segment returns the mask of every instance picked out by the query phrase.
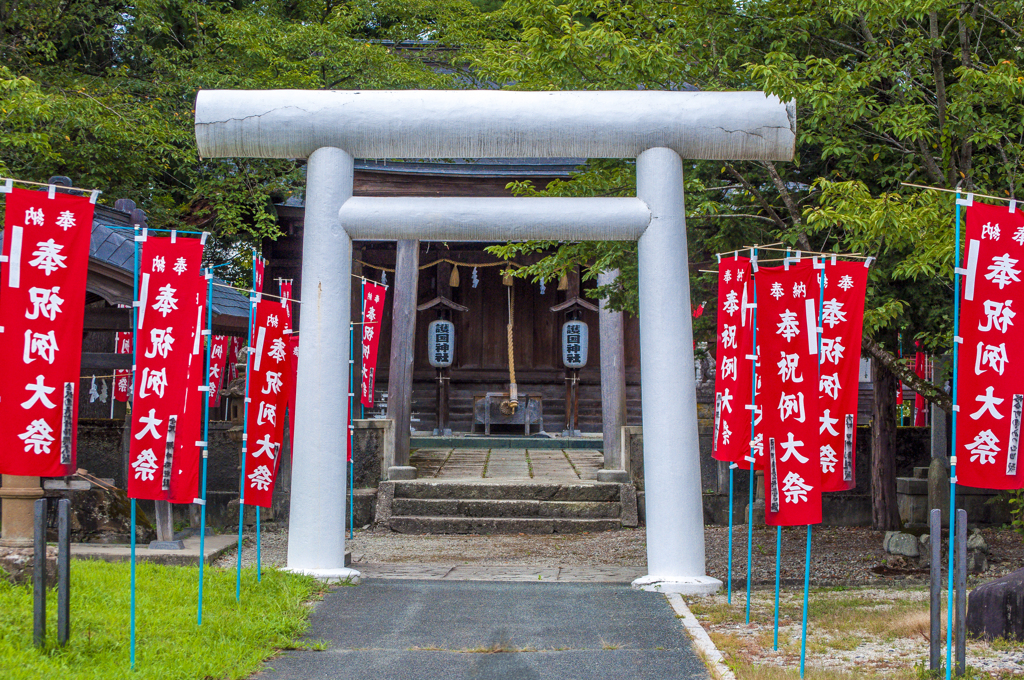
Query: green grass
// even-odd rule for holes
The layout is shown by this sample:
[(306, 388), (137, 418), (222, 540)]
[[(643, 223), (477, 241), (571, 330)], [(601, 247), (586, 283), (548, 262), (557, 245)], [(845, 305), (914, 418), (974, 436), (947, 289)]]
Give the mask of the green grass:
[(310, 578), (264, 568), (261, 583), (256, 583), (254, 570), (243, 570), (241, 604), (235, 601), (235, 571), (212, 568), (205, 569), (203, 626), (196, 626), (197, 567), (167, 567), (142, 563), (137, 566), (137, 640), (135, 672), (129, 669), (129, 565), (77, 560), (71, 564), (71, 639), (64, 649), (56, 645), (56, 591), (48, 593), (46, 647), (39, 651), (32, 646), (32, 588), (13, 585), (0, 578), (0, 677), (9, 680), (56, 678), (63, 680), (129, 678), (168, 680), (246, 678), (278, 650), (309, 646), (296, 641), (307, 626), (307, 617), (313, 602), (323, 594), (323, 586)]

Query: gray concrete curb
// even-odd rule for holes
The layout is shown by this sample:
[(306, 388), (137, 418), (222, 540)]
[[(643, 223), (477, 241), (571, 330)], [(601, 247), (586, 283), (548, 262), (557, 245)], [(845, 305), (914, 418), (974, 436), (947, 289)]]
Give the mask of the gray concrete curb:
[(679, 618), (697, 650), (712, 674), (718, 680), (736, 680), (736, 677), (724, 662), (724, 658), (707, 633), (686, 605), (679, 593), (667, 593), (666, 597)]

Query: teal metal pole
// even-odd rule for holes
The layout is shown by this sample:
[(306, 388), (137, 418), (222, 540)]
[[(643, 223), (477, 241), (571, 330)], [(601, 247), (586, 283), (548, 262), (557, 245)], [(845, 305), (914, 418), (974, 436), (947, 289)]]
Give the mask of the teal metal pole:
[(801, 680), (804, 678), (805, 670), (806, 646), (807, 637), (809, 581), (812, 537), (812, 525), (807, 524), (807, 533), (805, 563), (804, 588), (802, 634), (801, 647), (800, 676)]
[(954, 601), (954, 559), (956, 516), (956, 452), (958, 401), (958, 366), (959, 344), (954, 340), (959, 336), (960, 290), (961, 276), (959, 272), (961, 263), (960, 237), (961, 219), (960, 193), (958, 189), (956, 196), (955, 217), (955, 270), (953, 369), (952, 396), (951, 448), (950, 463), (951, 467), (950, 480), (949, 531), (948, 576), (948, 589), (947, 608), (948, 612), (946, 656), (946, 679), (950, 680), (952, 669), (952, 642)]
[(136, 649), (136, 499), (131, 498), (131, 525), (130, 540), (131, 544), (130, 567), (130, 666), (133, 671), (135, 667)]
[[(350, 458), (348, 462), (349, 497), (348, 501), (349, 517), (349, 539), (354, 538), (354, 512), (353, 508), (354, 496), (354, 487), (353, 476), (354, 472), (353, 447), (354, 430), (352, 420), (352, 412), (354, 405), (354, 330), (355, 326), (350, 323), (350, 335), (349, 380), (348, 421), (347, 425), (348, 445), (347, 451)], [(365, 307), (365, 300), (361, 306)]]
[(243, 533), (246, 457), (248, 444), (247, 439), (248, 409), (252, 359), (252, 341), (255, 307), (258, 299), (255, 291), (256, 285), (256, 252), (253, 248), (252, 255), (253, 279), (253, 292), (250, 297), (249, 314), (249, 326), (247, 335), (245, 396), (243, 404), (242, 459), (240, 482), (240, 494), (236, 573), (236, 601), (240, 601), (241, 568), (243, 545)]
[[(208, 391), (204, 400), (204, 422), (202, 444), (202, 476), (200, 502), (200, 511), (201, 519), (200, 526), (199, 577), (197, 605), (197, 625), (202, 625), (203, 592), (204, 584), (206, 513), (209, 429), (210, 409), (210, 395)], [(212, 344), (213, 340), (212, 327), (213, 272), (212, 268), (208, 268), (206, 274), (208, 283), (207, 316), (207, 339), (205, 357), (205, 373), (207, 386), (211, 386), (210, 373), (212, 361)]]
[[(752, 318), (753, 339), (752, 346), (752, 377), (751, 400), (750, 461), (747, 518), (748, 533), (747, 540), (746, 599), (746, 623), (750, 624), (751, 602), (752, 533), (755, 477), (754, 464), (754, 446), (756, 421), (757, 349), (757, 295), (756, 284), (753, 288), (754, 303)], [(752, 282), (757, 270), (757, 250), (751, 248)]]
[(261, 507), (256, 505), (256, 542), (257, 558), (256, 562), (257, 566), (257, 582), (261, 582)]
[(779, 623), (780, 583), (780, 569), (782, 541), (782, 528), (780, 524), (777, 528), (777, 537), (775, 575), (775, 595), (774, 618), (774, 635), (773, 650), (778, 651)]
[(729, 474), (729, 526), (728, 541), (727, 592), (727, 603), (731, 605), (732, 583), (733, 545), (733, 534), (734, 482), (734, 475), (735, 463), (730, 463)]
[[(133, 298), (135, 302), (132, 312), (133, 318), (132, 330), (133, 334), (132, 351), (132, 387), (131, 400), (128, 404), (126, 414), (126, 426), (130, 434), (132, 406), (135, 393), (134, 381), (136, 374), (138, 323), (140, 244), (142, 236), (139, 232), (139, 226), (134, 224), (134, 251)], [(130, 540), (130, 666), (134, 671), (136, 654), (136, 528), (137, 506), (136, 498), (132, 498), (130, 502), (131, 523)]]

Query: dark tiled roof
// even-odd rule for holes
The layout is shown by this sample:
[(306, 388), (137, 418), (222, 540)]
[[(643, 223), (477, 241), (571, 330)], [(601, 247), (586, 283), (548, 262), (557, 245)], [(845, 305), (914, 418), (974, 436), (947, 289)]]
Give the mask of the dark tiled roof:
[[(97, 206), (93, 226), (90, 245), (90, 257), (111, 266), (122, 270), (132, 277), (134, 270), (134, 247), (133, 232), (119, 230), (111, 227), (129, 227), (128, 214), (102, 206)], [(218, 316), (223, 315), (245, 318), (249, 316), (248, 298), (236, 291), (214, 286), (213, 295), (213, 313)], [(215, 278), (215, 283), (227, 284), (225, 281)]]

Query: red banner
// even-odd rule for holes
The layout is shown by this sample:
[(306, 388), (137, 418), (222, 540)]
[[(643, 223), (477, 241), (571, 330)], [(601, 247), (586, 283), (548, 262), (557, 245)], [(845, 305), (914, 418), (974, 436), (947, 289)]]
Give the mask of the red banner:
[(228, 385), (239, 376), (238, 366), (239, 362), (239, 354), (246, 341), (241, 337), (232, 337), (230, 340), (230, 346), (228, 356), (226, 385)]
[[(926, 415), (925, 417), (926, 402), (924, 398), (918, 393), (915, 398), (915, 408), (914, 425), (918, 427), (922, 427), (926, 425)], [(921, 378), (925, 378), (925, 371), (926, 357), (923, 352), (918, 351), (915, 355), (915, 374)], [(914, 343), (919, 346), (919, 341)]]
[(218, 335), (213, 337), (211, 348), (210, 373), (209, 377), (211, 389), (210, 390), (208, 404), (211, 408), (216, 406), (220, 400), (219, 392), (224, 384), (224, 379), (226, 371), (226, 364), (229, 344), (232, 339), (227, 336)]
[(253, 350), (250, 357), (249, 397), (250, 401), (247, 416), (246, 441), (244, 445), (245, 467), (244, 504), (270, 508), (282, 447), (285, 412), (289, 391), (287, 383), (291, 373), (291, 363), (287, 344), (289, 335), (283, 334), (290, 322), (289, 305), (282, 308), (281, 301), (263, 298), (256, 304), (253, 328)]
[(200, 274), (203, 246), (198, 239), (148, 237), (141, 245), (139, 273), (140, 279), (137, 318), (137, 346), (129, 459), (128, 496), (134, 498), (191, 502), (195, 495), (200, 448), (197, 444), (199, 416), (202, 395), (197, 388), (203, 383), (200, 336), (206, 301), (206, 281)]
[[(131, 383), (131, 370), (114, 370), (113, 375), (113, 398), (117, 401), (124, 402), (128, 401)], [(115, 339), (115, 354), (132, 354), (132, 332), (117, 332)]]
[[(288, 385), (288, 395), (286, 407), (288, 412), (289, 452), (293, 455), (293, 446), (295, 427), (295, 409), (297, 378), (299, 334), (293, 328), (293, 306), (289, 303), (288, 338), (288, 348), (291, 368)], [(284, 281), (281, 285), (281, 296), (292, 301), (293, 289), (293, 281)]]
[(364, 406), (373, 408), (374, 403), (374, 389), (380, 329), (387, 287), (371, 281), (364, 281), (363, 293), (362, 340), (361, 402)]
[(719, 270), (719, 306), (717, 320), (715, 403), (713, 434), (713, 458), (735, 463), (741, 468), (749, 470), (751, 412), (746, 406), (750, 403), (753, 366), (750, 357), (753, 353), (753, 284), (751, 280), (749, 257), (731, 257), (721, 259)]
[(0, 319), (4, 326), (0, 335), (0, 353), (8, 362), (0, 389), (3, 417), (0, 421), (0, 470), (3, 474), (52, 477), (70, 474), (75, 470), (78, 397), (87, 268), (94, 206), (87, 198), (60, 193), (15, 189), (7, 195), (3, 251), (6, 261), (0, 281)]
[(966, 209), (966, 247), (959, 329), (962, 338), (957, 367), (959, 415), (955, 446), (957, 483), (965, 486), (996, 489), (1024, 489), (1024, 474), (1019, 463), (1021, 417), (1024, 395), (1019, 370), (1024, 364), (1024, 321), (1014, 322), (1024, 306), (1024, 283), (1021, 279), (1024, 260), (1024, 213), (1019, 209), (1012, 213), (1002, 206), (976, 204)]
[(758, 366), (761, 379), (760, 404), (763, 414), (760, 427), (764, 440), (766, 523), (772, 526), (813, 524), (821, 522), (821, 470), (819, 460), (819, 432), (820, 422), (817, 390), (818, 358), (817, 314), (819, 289), (818, 272), (810, 260), (805, 259), (785, 267), (761, 268), (754, 274), (757, 291), (758, 342), (761, 350)]
[(825, 265), (825, 288), (821, 312), (822, 330), (818, 398), (821, 411), (819, 425), (822, 491), (829, 492), (853, 489), (856, 484), (855, 463), (857, 418), (859, 389), (859, 372), (868, 268), (859, 262), (841, 261)]
[(203, 401), (208, 395), (200, 387), (207, 384), (205, 366), (205, 347), (202, 341), (202, 330), (205, 325), (208, 291), (205, 278), (197, 274), (195, 278), (198, 292), (195, 304), (200, 311), (188, 358), (188, 370), (183, 413), (178, 420), (170, 488), (167, 500), (173, 503), (189, 504), (199, 497), (199, 476), (201, 461), (201, 453), (205, 445), (202, 441)]
[(296, 333), (289, 336), (289, 350), (291, 357), (291, 362), (292, 370), (289, 394), (287, 407), (289, 415), (289, 451), (294, 454), (295, 413), (297, 381), (298, 356), (299, 352), (299, 335)]
[(261, 257), (254, 255), (254, 288), (257, 293), (263, 293), (265, 265), (265, 260)]

